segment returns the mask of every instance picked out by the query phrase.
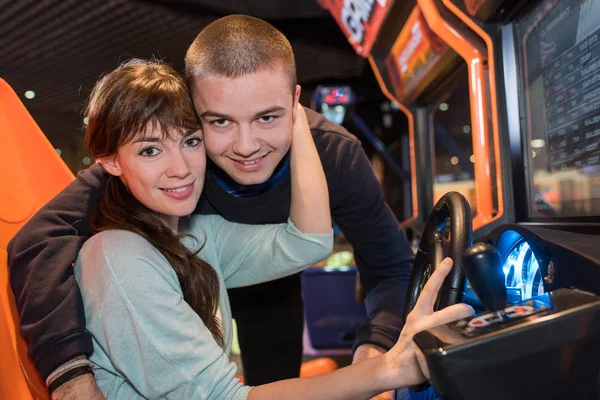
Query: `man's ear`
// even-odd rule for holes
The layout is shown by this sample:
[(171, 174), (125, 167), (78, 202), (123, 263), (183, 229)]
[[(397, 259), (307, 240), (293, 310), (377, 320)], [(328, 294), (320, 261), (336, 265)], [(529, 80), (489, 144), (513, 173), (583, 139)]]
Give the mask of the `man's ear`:
[(120, 176), (122, 173), (122, 171), (117, 160), (116, 161), (116, 156), (108, 156), (110, 157), (105, 157), (99, 158), (99, 162), (108, 173), (114, 176)]
[(297, 105), (299, 102), (299, 100), (301, 92), (301, 87), (300, 85), (296, 85), (294, 96), (292, 112), (293, 112), (293, 121), (295, 121), (297, 112)]

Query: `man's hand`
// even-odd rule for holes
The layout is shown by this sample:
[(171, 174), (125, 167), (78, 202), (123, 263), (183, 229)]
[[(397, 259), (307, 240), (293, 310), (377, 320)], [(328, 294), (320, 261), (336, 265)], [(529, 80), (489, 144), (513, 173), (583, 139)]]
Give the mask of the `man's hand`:
[[(353, 364), (387, 353), (384, 349), (378, 346), (370, 344), (363, 344), (357, 348), (354, 354), (353, 360)], [(394, 400), (394, 391), (388, 391), (380, 394), (370, 399), (372, 400)]]
[(52, 400), (74, 400), (78, 399), (101, 400), (105, 400), (105, 398), (97, 385), (93, 375), (91, 374), (86, 374), (73, 378), (56, 389), (52, 394)]

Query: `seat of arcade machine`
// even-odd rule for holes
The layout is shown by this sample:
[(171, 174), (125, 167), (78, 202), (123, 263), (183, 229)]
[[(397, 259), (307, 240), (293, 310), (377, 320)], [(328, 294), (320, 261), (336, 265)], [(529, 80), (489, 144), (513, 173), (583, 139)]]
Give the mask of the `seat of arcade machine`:
[(45, 384), (39, 375), (27, 353), (27, 344), (19, 331), (19, 320), (14, 297), (8, 281), (7, 243), (35, 212), (73, 180), (73, 175), (27, 111), (18, 96), (4, 80), (0, 79), (0, 168), (0, 338), (0, 352), (2, 356), (0, 363), (0, 397), (8, 399), (45, 399), (49, 397)]

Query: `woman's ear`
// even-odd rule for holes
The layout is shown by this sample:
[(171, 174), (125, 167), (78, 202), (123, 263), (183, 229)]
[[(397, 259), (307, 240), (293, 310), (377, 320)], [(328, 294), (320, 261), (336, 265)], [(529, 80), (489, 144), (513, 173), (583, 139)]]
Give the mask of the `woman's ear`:
[(98, 159), (98, 160), (105, 170), (110, 174), (117, 177), (121, 175), (122, 171), (117, 160), (116, 161), (116, 156), (111, 156), (107, 157), (103, 157)]

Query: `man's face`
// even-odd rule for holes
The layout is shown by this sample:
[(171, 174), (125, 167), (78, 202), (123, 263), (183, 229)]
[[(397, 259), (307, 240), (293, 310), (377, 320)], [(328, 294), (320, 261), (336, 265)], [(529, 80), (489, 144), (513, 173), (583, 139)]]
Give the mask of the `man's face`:
[(245, 185), (258, 184), (267, 181), (290, 147), (292, 134), (292, 125), (295, 118), (295, 109), (300, 89), (298, 85), (293, 96), (290, 89), (288, 77), (280, 67), (259, 72), (234, 79), (215, 75), (193, 80), (191, 91), (195, 107), (202, 121), (206, 151), (211, 160), (237, 182)]

